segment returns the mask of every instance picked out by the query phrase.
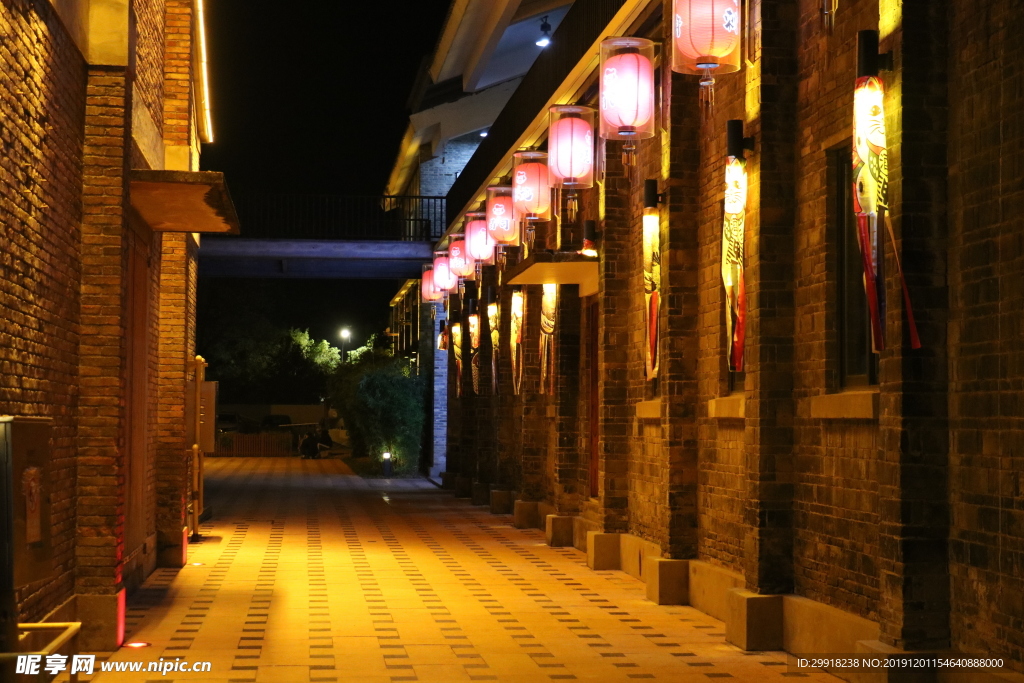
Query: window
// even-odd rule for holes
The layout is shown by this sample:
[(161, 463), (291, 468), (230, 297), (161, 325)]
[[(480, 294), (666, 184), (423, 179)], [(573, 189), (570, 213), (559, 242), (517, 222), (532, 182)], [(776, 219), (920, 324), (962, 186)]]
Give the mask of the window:
[(829, 215), (835, 247), (836, 268), (838, 367), (841, 388), (876, 385), (878, 381), (878, 355), (872, 352), (869, 314), (863, 279), (864, 270), (857, 238), (857, 221), (853, 211), (852, 180), (852, 156), (850, 143), (830, 152), (828, 168), (829, 174)]

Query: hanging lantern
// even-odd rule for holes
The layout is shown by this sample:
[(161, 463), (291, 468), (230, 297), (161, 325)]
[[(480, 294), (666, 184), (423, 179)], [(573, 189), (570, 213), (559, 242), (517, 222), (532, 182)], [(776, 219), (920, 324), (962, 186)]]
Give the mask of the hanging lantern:
[(853, 201), (857, 222), (857, 236), (864, 269), (864, 282), (871, 326), (872, 349), (876, 354), (885, 348), (886, 295), (882, 246), (879, 234), (880, 218), (885, 222), (892, 242), (907, 315), (911, 346), (916, 349), (921, 347), (908, 290), (900, 263), (893, 230), (887, 211), (888, 161), (884, 106), (884, 87), (879, 75), (878, 32), (866, 29), (858, 33), (858, 70), (854, 96), (852, 165), (853, 171)]
[(576, 106), (554, 106), (549, 109), (549, 132), (548, 141), (549, 169), (552, 185), (569, 191), (566, 204), (567, 219), (570, 223), (575, 222), (578, 208), (577, 190), (593, 187), (594, 155), (594, 128), (595, 110), (588, 107)]
[(635, 165), (635, 140), (654, 137), (655, 92), (653, 63), (654, 53), (654, 43), (648, 39), (625, 37), (604, 39), (601, 44), (600, 99), (600, 133), (605, 140), (624, 140), (623, 155), (623, 165)]
[(661, 265), (660, 236), (661, 221), (659, 207), (660, 197), (656, 179), (647, 179), (644, 188), (644, 211), (642, 219), (642, 247), (645, 305), (645, 374), (648, 381), (657, 378), (659, 367)]
[(434, 302), (442, 299), (443, 293), (435, 287), (432, 269), (423, 270), (421, 277), (421, 297), (424, 302)]
[(449, 327), (450, 335), (450, 345), (452, 346), (455, 363), (455, 374), (456, 394), (457, 398), (462, 396), (462, 375), (463, 345), (462, 326), (460, 322), (455, 322)]
[(555, 386), (555, 355), (554, 336), (557, 320), (557, 306), (558, 284), (546, 283), (542, 285), (543, 290), (541, 310), (540, 347), (541, 372), (540, 385), (541, 393), (553, 395)]
[[(500, 351), (500, 308), (498, 303), (493, 301), (487, 304), (487, 316), (490, 334), (491, 346), (491, 364), (492, 394), (497, 394), (498, 380), (498, 359)], [(489, 296), (493, 298), (493, 290), (489, 290)]]
[(523, 374), (523, 350), (522, 345), (526, 311), (525, 310), (526, 303), (524, 293), (519, 290), (514, 290), (511, 295), (510, 316), (510, 329), (509, 342), (511, 361), (511, 370), (514, 394), (520, 394)]
[(442, 253), (436, 253), (433, 262), (433, 277), (434, 287), (444, 292), (453, 290), (458, 285), (458, 279), (451, 270), (448, 256)]
[(519, 227), (515, 217), (511, 186), (493, 186), (487, 188), (487, 232), (497, 245), (504, 245), (515, 246), (519, 244)]
[(463, 278), (472, 278), (475, 273), (475, 266), (473, 258), (469, 255), (466, 242), (462, 235), (455, 235), (452, 242), (449, 245), (449, 266), (451, 271), (455, 276)]
[(672, 18), (673, 49), (672, 70), (682, 73), (695, 73), (701, 75), (701, 96), (707, 102), (713, 105), (713, 89), (715, 73), (731, 73), (739, 70), (742, 16), (739, 0), (675, 0)]
[(479, 265), (493, 263), (495, 243), (488, 232), (485, 212), (472, 212), (466, 214), (465, 231), (468, 256)]
[(517, 215), (528, 221), (548, 220), (551, 196), (546, 152), (524, 151), (513, 154), (513, 163), (512, 180), (514, 209)]

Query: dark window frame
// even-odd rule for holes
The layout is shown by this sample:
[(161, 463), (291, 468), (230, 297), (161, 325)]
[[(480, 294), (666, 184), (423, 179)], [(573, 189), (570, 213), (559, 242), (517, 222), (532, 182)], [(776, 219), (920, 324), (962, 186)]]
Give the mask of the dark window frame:
[[(837, 365), (840, 389), (878, 386), (878, 355), (871, 351), (871, 324), (863, 280), (863, 269), (857, 237), (857, 222), (853, 209), (852, 143), (847, 143), (828, 151), (828, 177), (827, 188), (828, 214), (834, 249), (834, 265), (835, 269)], [(875, 236), (879, 243), (875, 248), (881, 249), (881, 229)]]

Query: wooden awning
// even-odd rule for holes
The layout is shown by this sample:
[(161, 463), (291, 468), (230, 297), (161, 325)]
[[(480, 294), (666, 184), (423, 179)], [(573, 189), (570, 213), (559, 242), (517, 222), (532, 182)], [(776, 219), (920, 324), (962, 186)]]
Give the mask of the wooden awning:
[(131, 172), (130, 189), (131, 204), (154, 231), (229, 234), (239, 234), (239, 221), (222, 173), (205, 171), (135, 170)]
[(598, 293), (598, 260), (593, 257), (584, 256), (574, 252), (562, 252), (540, 251), (532, 254), (522, 262), (507, 269), (506, 274), (508, 284), (517, 285), (556, 284), (569, 285), (574, 284), (579, 285), (580, 296), (589, 296)]

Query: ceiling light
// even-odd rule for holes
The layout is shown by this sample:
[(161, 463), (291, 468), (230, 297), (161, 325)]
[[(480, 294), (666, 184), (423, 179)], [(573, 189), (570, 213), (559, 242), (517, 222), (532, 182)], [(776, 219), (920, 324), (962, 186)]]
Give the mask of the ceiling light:
[(548, 18), (546, 15), (541, 22), (541, 37), (537, 40), (535, 44), (540, 47), (543, 48), (549, 45), (551, 41), (551, 33), (552, 27), (548, 22)]

